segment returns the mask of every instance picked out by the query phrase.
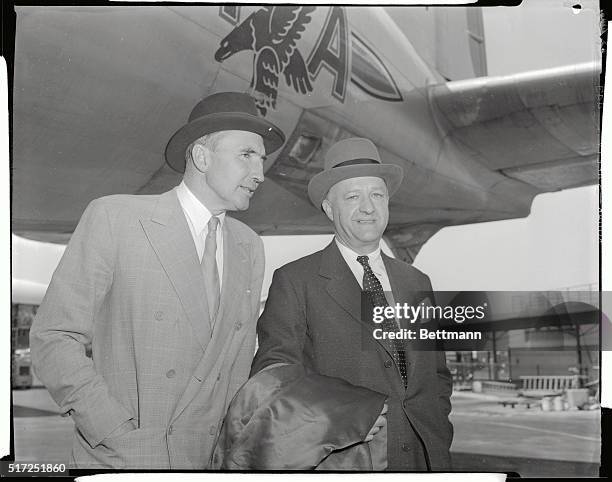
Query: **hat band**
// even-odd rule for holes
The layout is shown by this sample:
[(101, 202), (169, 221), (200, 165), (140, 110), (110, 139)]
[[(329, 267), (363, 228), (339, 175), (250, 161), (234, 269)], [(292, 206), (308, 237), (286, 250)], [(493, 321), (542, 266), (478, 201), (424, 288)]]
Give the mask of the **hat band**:
[(364, 158), (360, 159), (354, 159), (345, 161), (335, 165), (331, 168), (343, 167), (352, 165), (369, 164), (380, 164), (379, 162), (372, 159), (367, 159)]

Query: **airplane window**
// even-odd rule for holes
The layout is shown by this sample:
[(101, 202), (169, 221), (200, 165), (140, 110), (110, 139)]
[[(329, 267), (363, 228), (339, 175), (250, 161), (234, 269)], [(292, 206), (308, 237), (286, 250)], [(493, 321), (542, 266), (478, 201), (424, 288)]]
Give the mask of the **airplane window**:
[(309, 135), (303, 134), (298, 137), (291, 150), (289, 155), (294, 159), (302, 164), (307, 164), (311, 159), (321, 144), (321, 138)]

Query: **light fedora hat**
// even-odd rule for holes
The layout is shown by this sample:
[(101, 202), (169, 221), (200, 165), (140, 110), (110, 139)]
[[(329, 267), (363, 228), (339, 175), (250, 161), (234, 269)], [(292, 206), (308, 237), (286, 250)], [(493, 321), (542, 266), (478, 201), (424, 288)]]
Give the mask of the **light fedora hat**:
[(312, 177), (308, 185), (308, 194), (311, 201), (316, 207), (320, 208), (322, 202), (333, 185), (345, 179), (360, 177), (381, 177), (386, 183), (389, 195), (393, 195), (401, 184), (403, 177), (403, 168), (394, 164), (382, 164), (378, 151), (373, 142), (364, 138), (347, 138), (332, 145), (326, 154), (324, 162), (324, 170)]
[(270, 154), (280, 148), (285, 141), (285, 136), (279, 128), (259, 115), (253, 97), (245, 93), (233, 92), (222, 92), (208, 96), (196, 104), (191, 113), (186, 124), (176, 131), (167, 144), (165, 152), (166, 161), (173, 169), (179, 172), (185, 172), (185, 157), (187, 147), (198, 138), (211, 133), (227, 130), (239, 130), (257, 133), (263, 138), (266, 154)]

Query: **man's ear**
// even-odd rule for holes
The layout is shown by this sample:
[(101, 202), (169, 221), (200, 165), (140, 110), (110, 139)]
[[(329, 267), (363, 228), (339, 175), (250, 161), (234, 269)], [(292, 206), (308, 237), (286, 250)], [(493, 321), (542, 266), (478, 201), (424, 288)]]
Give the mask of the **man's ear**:
[(327, 198), (322, 201), (322, 208), (325, 213), (329, 219), (333, 222), (333, 212), (331, 204)]
[(197, 143), (192, 146), (191, 156), (193, 160), (195, 168), (199, 171), (205, 173), (210, 167), (211, 162), (212, 158), (209, 150), (206, 146)]

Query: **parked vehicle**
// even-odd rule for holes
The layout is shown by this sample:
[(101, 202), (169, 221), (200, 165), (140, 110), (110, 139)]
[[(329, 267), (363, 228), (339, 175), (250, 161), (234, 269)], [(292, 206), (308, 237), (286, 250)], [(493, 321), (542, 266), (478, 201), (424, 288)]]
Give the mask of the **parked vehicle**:
[(31, 388), (33, 381), (31, 357), (29, 348), (22, 348), (18, 349), (15, 349), (12, 355), (12, 388)]

